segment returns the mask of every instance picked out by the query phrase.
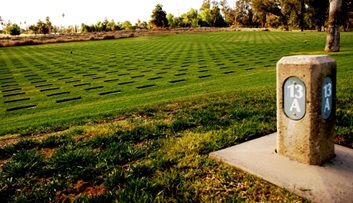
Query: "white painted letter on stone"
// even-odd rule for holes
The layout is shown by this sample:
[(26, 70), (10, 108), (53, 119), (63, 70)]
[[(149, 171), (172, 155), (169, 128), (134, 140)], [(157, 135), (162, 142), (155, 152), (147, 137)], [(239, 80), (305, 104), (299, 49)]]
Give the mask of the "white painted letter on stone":
[(283, 87), (284, 101), (284, 111), (287, 116), (292, 119), (297, 120), (298, 120), (304, 117), (306, 109), (306, 92), (305, 85), (299, 78), (295, 77), (289, 77), (285, 82)]

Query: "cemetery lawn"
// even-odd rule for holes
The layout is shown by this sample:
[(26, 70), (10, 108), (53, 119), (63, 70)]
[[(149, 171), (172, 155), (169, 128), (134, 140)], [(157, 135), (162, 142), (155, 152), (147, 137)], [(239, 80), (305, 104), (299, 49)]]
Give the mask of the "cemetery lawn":
[[(219, 32), (143, 37), (125, 39), (0, 48), (0, 134), (4, 136), (0, 143), (0, 202), (17, 201), (100, 201), (146, 202), (250, 201), (301, 202), (306, 200), (255, 177), (208, 158), (208, 153), (253, 139), (276, 131), (276, 62), (283, 56), (301, 54), (323, 54), (326, 34), (313, 32)], [(341, 33), (341, 52), (331, 54), (338, 62), (336, 143), (353, 148), (352, 89), (353, 33)], [(2, 145), (13, 140), (13, 144)]]

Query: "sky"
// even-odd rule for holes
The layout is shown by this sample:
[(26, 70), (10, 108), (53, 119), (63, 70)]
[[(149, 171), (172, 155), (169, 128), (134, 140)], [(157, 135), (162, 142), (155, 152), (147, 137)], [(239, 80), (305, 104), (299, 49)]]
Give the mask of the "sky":
[[(6, 0), (1, 2), (0, 11), (0, 15), (5, 23), (9, 20), (14, 23), (24, 26), (25, 21), (27, 26), (37, 23), (40, 18), (43, 22), (48, 15), (53, 25), (60, 26), (77, 25), (81, 25), (81, 23), (89, 24), (94, 24), (107, 18), (109, 21), (113, 19), (116, 22), (122, 22), (127, 20), (134, 24), (139, 20), (148, 22), (151, 18), (152, 11), (158, 3), (159, 4), (163, 5), (163, 10), (176, 16), (179, 16), (192, 8), (197, 9), (201, 7), (203, 0), (136, 0), (94, 0), (40, 0)], [(236, 0), (227, 0), (228, 4), (233, 8)], [(62, 16), (63, 12), (65, 14), (64, 19)]]

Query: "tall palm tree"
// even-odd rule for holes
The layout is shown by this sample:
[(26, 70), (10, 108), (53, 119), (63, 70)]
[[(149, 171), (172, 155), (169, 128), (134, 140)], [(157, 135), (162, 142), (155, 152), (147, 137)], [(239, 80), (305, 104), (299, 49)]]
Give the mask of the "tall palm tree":
[(51, 33), (52, 23), (51, 24), (50, 19), (48, 15), (46, 18), (46, 22), (48, 29), (48, 33), (50, 34)]
[[(64, 28), (65, 28), (64, 25), (61, 26), (61, 32), (63, 32), (64, 31)], [(62, 13), (62, 16), (64, 20), (64, 17), (65, 17), (65, 13)], [(63, 20), (63, 21), (65, 21)]]

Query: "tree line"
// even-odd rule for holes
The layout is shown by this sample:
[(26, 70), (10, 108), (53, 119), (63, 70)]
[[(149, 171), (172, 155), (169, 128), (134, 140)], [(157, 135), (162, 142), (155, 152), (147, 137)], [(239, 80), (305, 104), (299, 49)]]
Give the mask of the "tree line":
[[(329, 7), (330, 1), (328, 0), (237, 0), (235, 9), (230, 8), (225, 4), (226, 0), (220, 1), (224, 6), (222, 7), (226, 20), (233, 24), (243, 26), (266, 27), (280, 27), (286, 30), (293, 29), (299, 29), (304, 30), (304, 29), (321, 31), (323, 28), (328, 26)], [(353, 13), (352, 0), (341, 0), (342, 4), (340, 13), (340, 17), (337, 23), (340, 25), (342, 30), (349, 31), (353, 24)]]
[[(163, 10), (163, 6), (159, 4), (154, 8), (149, 22), (139, 20), (133, 25), (130, 21), (118, 22), (106, 19), (90, 25), (83, 23), (79, 26), (70, 26), (66, 28), (52, 25), (49, 17), (46, 17), (45, 21), (39, 20), (36, 24), (30, 25), (23, 31), (18, 24), (12, 24), (9, 20), (6, 24), (0, 16), (0, 22), (5, 33), (13, 35), (18, 35), (22, 32), (26, 32), (32, 34), (41, 34), (71, 32), (96, 32), (137, 29), (166, 28), (199, 27), (229, 27), (227, 26), (262, 28), (280, 28), (286, 30), (294, 29), (323, 31), (321, 30), (328, 27), (329, 4), (330, 0), (237, 0), (233, 6), (229, 6), (227, 0), (214, 1), (208, 0), (204, 0), (200, 8), (196, 9), (192, 8), (187, 12), (179, 16), (175, 16)], [(347, 31), (353, 26), (353, 8), (352, 4), (353, 0), (342, 0), (342, 5), (339, 19), (337, 23), (339, 24), (341, 29)], [(62, 13), (62, 18), (66, 15)]]

